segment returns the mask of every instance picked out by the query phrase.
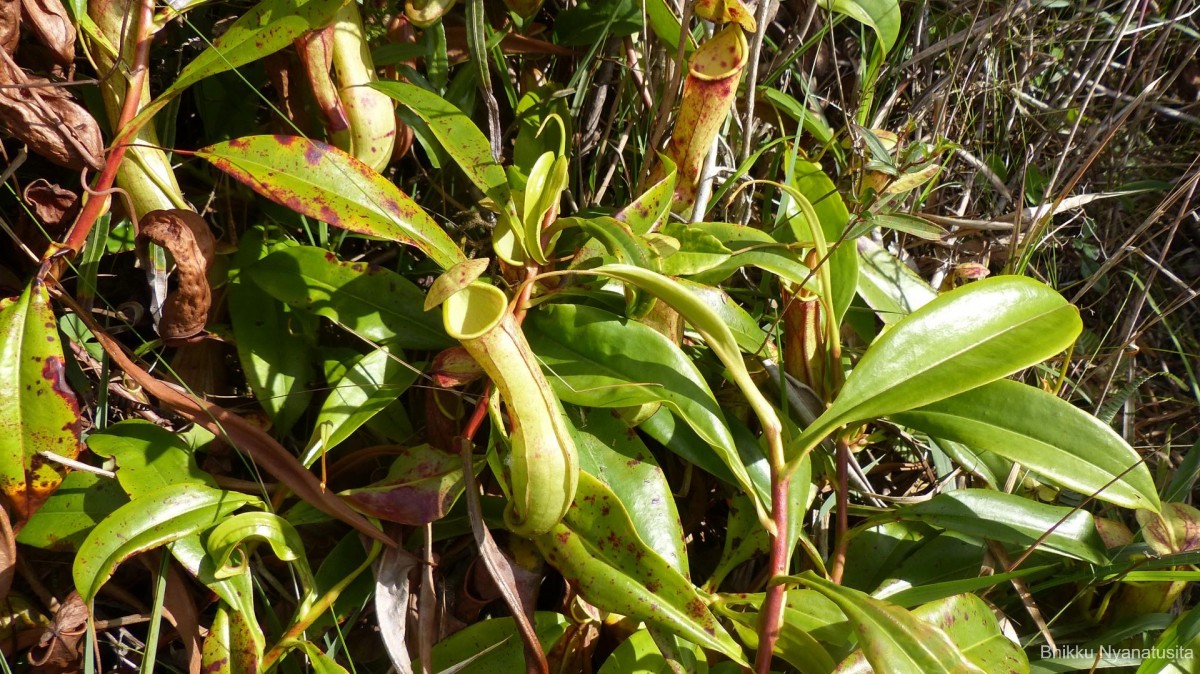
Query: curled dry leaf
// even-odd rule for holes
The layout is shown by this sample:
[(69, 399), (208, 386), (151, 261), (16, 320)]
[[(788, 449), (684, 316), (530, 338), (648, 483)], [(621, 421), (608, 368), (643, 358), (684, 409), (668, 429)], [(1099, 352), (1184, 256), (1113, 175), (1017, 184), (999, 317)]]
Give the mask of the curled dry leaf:
[(29, 76), (15, 64), (7, 52), (0, 49), (0, 130), (27, 144), (31, 150), (62, 166), (75, 169), (89, 167), (99, 170), (103, 165), (103, 142), (98, 123), (85, 109), (72, 101), (61, 87), (49, 86), (48, 80)]
[(168, 249), (174, 258), (178, 273), (178, 288), (168, 295), (164, 303), (158, 332), (165, 340), (187, 340), (203, 331), (211, 304), (211, 289), (206, 275), (213, 258), (215, 244), (207, 223), (195, 212), (179, 209), (151, 211), (143, 216), (139, 225), (138, 242), (139, 252), (143, 254), (149, 241)]
[(73, 23), (59, 0), (21, 0), (23, 24), (37, 36), (38, 40), (50, 50), (59, 64), (68, 66), (74, 61), (76, 33)]
[(56, 613), (52, 623), (44, 632), (37, 646), (31, 650), (28, 657), (30, 663), (39, 672), (55, 674), (78, 670), (78, 662), (81, 657), (89, 614), (87, 606), (77, 592), (72, 592), (62, 604)]
[(11, 55), (17, 50), (20, 31), (20, 14), (21, 6), (19, 0), (0, 0), (0, 49)]
[(386, 549), (375, 564), (375, 608), (381, 636), (392, 664), (399, 674), (412, 674), (413, 668), (406, 642), (406, 633), (410, 596), (409, 574), (420, 563), (419, 559), (400, 547)]
[(44, 179), (40, 178), (28, 184), (23, 194), (25, 201), (33, 210), (39, 221), (45, 225), (49, 231), (59, 231), (63, 222), (73, 220), (73, 214), (77, 212), (78, 196), (73, 192), (51, 183)]

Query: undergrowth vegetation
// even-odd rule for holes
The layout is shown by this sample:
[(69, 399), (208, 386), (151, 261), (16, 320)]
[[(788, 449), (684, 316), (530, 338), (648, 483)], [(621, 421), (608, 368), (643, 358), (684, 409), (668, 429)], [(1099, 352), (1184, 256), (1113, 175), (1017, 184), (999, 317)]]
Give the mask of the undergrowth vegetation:
[(5, 672), (712, 673), (1198, 671), (1200, 512), (1190, 505), (1200, 471), (1197, 282), (1200, 277), (1200, 8), (1190, 2), (902, 2), (894, 0), (503, 0), (24, 1), (0, 2), (0, 119), (5, 157), (0, 325), (0, 640)]

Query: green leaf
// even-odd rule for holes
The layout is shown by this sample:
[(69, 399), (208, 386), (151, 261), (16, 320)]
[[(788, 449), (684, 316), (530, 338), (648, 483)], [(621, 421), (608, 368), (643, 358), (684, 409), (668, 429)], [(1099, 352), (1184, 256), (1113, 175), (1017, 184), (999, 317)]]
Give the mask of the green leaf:
[(983, 489), (962, 489), (941, 494), (928, 501), (899, 509), (896, 514), (906, 520), (918, 520), (934, 526), (983, 538), (1027, 547), (1050, 531), (1040, 548), (1097, 564), (1107, 563), (1105, 547), (1096, 529), (1092, 515), (1085, 511), (1039, 503), (1021, 496)]
[(692, 227), (711, 234), (733, 251), (733, 255), (724, 262), (703, 273), (692, 275), (690, 280), (709, 285), (717, 285), (739, 269), (746, 266), (758, 267), (798, 286), (810, 284), (815, 277), (814, 272), (801, 263), (794, 249), (797, 245), (778, 243), (770, 234), (754, 228), (724, 223), (692, 223)]
[(673, 7), (667, 0), (642, 0), (642, 5), (652, 30), (657, 37), (665, 44), (670, 54), (676, 54), (678, 50), (681, 34), (685, 40), (685, 53), (690, 54), (696, 49), (696, 45), (690, 32), (682, 30), (680, 18), (675, 14)]
[(612, 264), (594, 269), (589, 272), (613, 278), (634, 285), (666, 302), (700, 333), (711, 350), (721, 361), (729, 372), (730, 379), (738, 386), (765, 428), (779, 429), (781, 425), (775, 412), (750, 376), (739, 350), (736, 339), (729, 327), (716, 312), (673, 279), (655, 272), (626, 265)]
[(491, 207), (498, 212), (507, 209), (511, 200), (508, 178), (504, 170), (492, 157), (490, 143), (481, 130), (456, 106), (438, 95), (414, 85), (397, 81), (376, 81), (369, 85), (409, 108), (423, 120), (446, 151), (455, 161), (474, 185), (492, 201)]
[(343, 262), (324, 249), (305, 246), (295, 246), (274, 252), (244, 271), (250, 279), (273, 297), (299, 309), (327, 317), (355, 334), (383, 344), (422, 350), (441, 349), (455, 344), (445, 333), (438, 314), (424, 311), (424, 293), (408, 280), (392, 271), (362, 263)]
[(174, 433), (144, 420), (126, 420), (89, 435), (86, 442), (93, 453), (116, 460), (116, 477), (130, 499), (137, 499), (160, 488), (175, 484), (196, 484), (217, 488), (212, 477), (200, 469), (187, 445)]
[[(598, 674), (674, 674), (673, 670), (661, 652), (652, 635), (648, 630), (638, 630), (616, 647), (599, 669)], [(697, 666), (695, 670), (687, 670), (700, 674), (705, 674), (708, 670), (702, 651), (692, 643), (685, 644)]]
[(612, 410), (587, 409), (585, 421), (575, 427), (576, 446), (579, 452), (580, 468), (598, 479), (610, 488), (626, 509), (640, 538), (684, 576), (688, 577), (688, 562), (682, 528), (671, 489), (662, 470), (645, 444)]
[(275, 250), (288, 247), (278, 239), (268, 243), (264, 229), (256, 227), (242, 234), (228, 286), (228, 308), (240, 363), (247, 382), (259, 403), (272, 419), (274, 432), (281, 436), (287, 433), (306, 410), (313, 395), (309, 384), (315, 379), (310, 341), (300, 328), (305, 321), (315, 323), (316, 319), (291, 309), (242, 275), (242, 271)]
[(768, 102), (781, 112), (795, 121), (800, 123), (802, 129), (812, 135), (820, 145), (829, 145), (834, 141), (835, 132), (824, 118), (823, 114), (806, 107), (793, 97), (777, 89), (760, 85), (758, 89), (758, 94), (764, 101)]
[[(998, 623), (990, 607), (980, 598), (972, 594), (962, 594), (926, 604), (911, 611), (912, 615), (942, 631), (965, 658), (985, 672), (1006, 672), (1017, 673), (1029, 671), (1029, 663), (1021, 648), (1002, 634)], [(863, 653), (859, 651), (841, 663), (837, 670), (838, 674), (870, 674), (872, 669)]]
[(885, 54), (891, 51), (898, 40), (901, 21), (900, 9), (897, 0), (820, 0), (819, 4), (828, 10), (844, 14), (872, 28), (878, 34), (881, 49)]
[(740, 349), (745, 352), (753, 354), (772, 353), (776, 347), (755, 319), (721, 288), (706, 284), (696, 283), (686, 279), (677, 279), (677, 283), (687, 290), (704, 304), (727, 325)]
[(678, 250), (662, 260), (662, 272), (669, 275), (678, 276), (703, 273), (725, 262), (730, 258), (732, 251), (726, 247), (715, 237), (698, 228), (681, 223), (668, 223), (660, 229), (662, 235), (671, 237), (679, 243)]
[(339, 664), (331, 657), (314, 644), (310, 642), (305, 641), (297, 643), (297, 647), (305, 653), (308, 657), (314, 674), (350, 674), (347, 670)]
[[(817, 218), (829, 249), (828, 259), (825, 263), (829, 270), (831, 302), (835, 316), (835, 324), (840, 325), (856, 291), (858, 276), (858, 254), (852, 240), (837, 242), (842, 238), (850, 219), (849, 211), (832, 181), (817, 163), (797, 159), (792, 170), (791, 186), (809, 201)], [(801, 218), (803, 211), (794, 199), (788, 199), (786, 206), (789, 219)]]
[[(216, 568), (216, 577), (223, 578), (248, 572), (249, 543), (266, 542), (278, 559), (291, 563), (296, 571), (304, 603), (311, 601), (315, 587), (302, 540), (293, 526), (280, 516), (270, 512), (252, 511), (228, 517), (211, 529), (206, 540), (206, 546)], [(236, 561), (232, 558), (236, 552), (241, 552), (240, 560)]]
[(428, 214), (395, 185), (363, 163), (336, 147), (296, 136), (262, 136), (240, 138), (198, 149), (195, 153), (265, 197), (299, 213), (348, 231), (414, 246), (445, 269), (465, 259), (464, 254)]
[(582, 47), (594, 44), (605, 29), (611, 37), (625, 37), (641, 31), (643, 27), (642, 18), (639, 6), (630, 0), (586, 0), (557, 13), (554, 23), (555, 42), (565, 46)]
[(873, 214), (868, 219), (870, 226), (878, 226), (906, 233), (927, 240), (938, 241), (947, 233), (945, 229), (925, 219), (908, 214), (900, 213), (890, 213), (886, 214)]
[(116, 480), (85, 471), (75, 471), (68, 474), (58, 488), (26, 523), (16, 537), (17, 542), (37, 548), (65, 551), (76, 551), (93, 527), (120, 506), (129, 501)]
[[(593, 242), (589, 242), (582, 250), (586, 251), (599, 242), (618, 262), (656, 271), (660, 269), (660, 258), (650, 248), (644, 238), (635, 234), (630, 226), (614, 218), (602, 216), (594, 218), (561, 218), (552, 226), (552, 230), (574, 226), (578, 227), (593, 237)], [(627, 309), (626, 314), (635, 320), (645, 317), (653, 308), (656, 301), (653, 295), (643, 293), (637, 288), (632, 286), (625, 289)]]
[(885, 324), (893, 324), (937, 297), (937, 292), (913, 271), (883, 247), (864, 237), (857, 240), (861, 263), (859, 270), (858, 293), (877, 314)]
[(251, 63), (292, 45), (296, 38), (330, 24), (340, 8), (346, 4), (348, 0), (263, 0), (243, 14), (182, 70), (167, 89), (141, 111), (132, 124), (136, 126), (146, 122), (176, 96), (200, 80)]
[(632, 203), (618, 212), (614, 218), (624, 223), (636, 234), (643, 235), (650, 232), (668, 216), (672, 202), (677, 178), (677, 167), (669, 157), (660, 153), (658, 157), (662, 163), (664, 174), (660, 180), (648, 188)]
[(1137, 452), (1109, 427), (1094, 417), (1056, 396), (1018, 382), (1001, 380), (916, 409), (890, 416), (894, 421), (936, 436), (992, 452), (1022, 465), (1060, 485), (1113, 504), (1133, 509), (1160, 510), (1160, 504), (1153, 478)]
[[(836, 663), (825, 647), (811, 635), (800, 627), (792, 620), (797, 615), (795, 611), (785, 609), (773, 654), (806, 674), (828, 674), (833, 671)], [(741, 639), (747, 644), (757, 648), (759, 643), (758, 634), (759, 614), (727, 612), (731, 623)], [(844, 624), (844, 619), (838, 611), (838, 619)]]
[(1081, 331), (1079, 312), (1050, 287), (1026, 277), (1000, 276), (973, 283), (944, 294), (897, 323), (870, 346), (850, 375), (831, 407), (804, 431), (804, 446), (814, 444), (838, 426), (910, 410), (966, 391), (1006, 376), (1064, 350)]
[(837, 605), (853, 625), (866, 659), (875, 671), (897, 674), (929, 674), (941, 672), (958, 674), (991, 671), (981, 669), (965, 656), (945, 632), (937, 627), (921, 620), (906, 610), (858, 591), (836, 585), (810, 572), (786, 579), (791, 582), (799, 582), (820, 593)]
[(594, 407), (624, 407), (660, 401), (686, 422), (715, 450), (743, 488), (753, 494), (752, 486), (722, 412), (706, 382), (692, 361), (670, 340), (647, 326), (598, 309), (579, 305), (547, 305), (529, 313), (524, 326), (530, 345), (541, 361), (548, 380), (562, 401)]
[[(1135, 674), (1155, 674), (1172, 671), (1167, 665), (1174, 664), (1179, 671), (1194, 671), (1196, 660), (1196, 652), (1197, 640), (1200, 636), (1200, 606), (1192, 608), (1178, 617), (1168, 628), (1163, 631), (1154, 644), (1154, 651), (1141, 664)], [(1174, 658), (1169, 654), (1175, 654)]]
[(78, 400), (66, 380), (66, 368), (56, 322), (45, 286), (35, 279), (18, 298), (0, 301), (0, 496), (6, 501), (15, 522), (27, 520), (59, 486), (67, 472), (64, 466), (40, 456), (39, 452), (47, 451), (69, 459), (77, 458), (80, 450), (80, 410)]
[(307, 468), (323, 454), (347, 439), (357, 429), (399, 397), (416, 379), (420, 372), (403, 361), (404, 355), (381, 347), (356, 360), (336, 382), (332, 382), (332, 388), (318, 414), (313, 434), (300, 460)]
[(257, 498), (239, 493), (222, 491), (194, 484), (179, 484), (163, 487), (119, 508), (95, 527), (82, 544), (74, 562), (72, 572), (76, 588), (85, 602), (90, 602), (120, 562), (135, 554), (156, 548), (213, 526), (244, 505), (260, 502)]
[(599, 608), (642, 620), (745, 664), (741, 650), (712, 614), (698, 590), (653, 549), (640, 539), (619, 499), (601, 482), (587, 473), (581, 473), (574, 503), (561, 521), (549, 533), (534, 539), (546, 560), (561, 571), (566, 579), (589, 602)]
[[(500, 672), (524, 672), (525, 663), (523, 646), (514, 620), (510, 617), (483, 620), (470, 625), (434, 645), (431, 656), (431, 671), (441, 674), (492, 674)], [(568, 622), (561, 613), (540, 611), (534, 614), (534, 628), (543, 649), (549, 651), (568, 630)]]

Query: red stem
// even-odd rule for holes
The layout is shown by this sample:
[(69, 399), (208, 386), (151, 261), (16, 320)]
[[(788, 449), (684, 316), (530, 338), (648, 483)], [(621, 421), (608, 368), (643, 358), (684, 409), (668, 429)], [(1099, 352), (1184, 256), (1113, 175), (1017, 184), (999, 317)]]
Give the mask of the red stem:
[(850, 451), (848, 445), (844, 439), (838, 439), (836, 443), (837, 497), (836, 543), (830, 579), (834, 583), (840, 585), (843, 577), (848, 545), (847, 535), (848, 525), (848, 468), (850, 457)]
[[(772, 539), (770, 575), (773, 580), (788, 573), (791, 550), (787, 547), (789, 522), (788, 509), (788, 501), (790, 477), (783, 475), (781, 469), (772, 469), (772, 519), (776, 527), (777, 534)], [(759, 641), (755, 664), (756, 674), (769, 674), (771, 667), (773, 649), (778, 639), (782, 621), (786, 587), (781, 583), (768, 586), (760, 612)]]
[[(142, 91), (145, 85), (152, 36), (150, 32), (153, 22), (155, 0), (141, 0), (138, 14), (137, 37), (132, 66), (132, 74), (129, 80), (120, 116), (115, 127), (119, 132), (112, 145), (105, 164), (93, 188), (95, 192), (104, 192), (113, 186), (119, 168), (126, 152), (128, 140), (137, 133), (141, 125), (129, 128), (129, 123), (135, 118), (139, 110)], [(73, 255), (82, 248), (94, 224), (106, 208), (106, 199), (94, 197), (86, 201), (62, 246), (52, 250), (55, 255), (67, 252)]]

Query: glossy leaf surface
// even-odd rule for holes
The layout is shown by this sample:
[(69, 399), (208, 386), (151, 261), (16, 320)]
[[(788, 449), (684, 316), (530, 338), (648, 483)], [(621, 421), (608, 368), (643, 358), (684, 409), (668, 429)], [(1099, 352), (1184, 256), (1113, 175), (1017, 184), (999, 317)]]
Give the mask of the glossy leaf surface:
[(262, 228), (253, 228), (242, 235), (238, 251), (235, 255), (227, 297), (231, 326), (237, 337), (236, 344), (240, 364), (250, 387), (259, 403), (272, 418), (276, 433), (286, 433), (305, 411), (312, 397), (310, 384), (315, 378), (310, 342), (304, 333), (305, 323), (315, 323), (316, 319), (294, 310), (268, 293), (241, 272), (273, 251), (287, 246), (269, 244)]
[(272, 296), (290, 305), (328, 318), (354, 333), (380, 343), (415, 349), (435, 349), (448, 347), (454, 343), (445, 333), (436, 313), (427, 313), (423, 307), (425, 295), (415, 285), (395, 272), (366, 264), (341, 261), (331, 253), (315, 247), (295, 246), (274, 252), (246, 270), (246, 275)]
[(323, 454), (347, 439), (352, 433), (398, 398), (417, 379), (418, 371), (403, 361), (403, 353), (394, 353), (385, 348), (380, 348), (355, 360), (338, 380), (331, 382), (331, 389), (317, 416), (313, 434), (301, 459), (304, 466), (310, 466)]
[(268, 135), (239, 138), (197, 150), (196, 154), (265, 197), (296, 212), (345, 230), (414, 246), (445, 269), (466, 259), (461, 250), (425, 211), (390, 181), (344, 151), (327, 144), (295, 136)]
[(653, 455), (637, 435), (613, 411), (596, 409), (587, 411), (585, 419), (575, 428), (576, 442), (579, 451), (581, 468), (606, 484), (623, 504), (640, 538), (684, 576), (688, 576), (688, 561), (683, 533), (671, 488)]
[[(984, 672), (1006, 672), (1015, 674), (1029, 671), (1029, 663), (1024, 653), (1018, 645), (1004, 636), (991, 609), (977, 595), (963, 594), (926, 604), (910, 611), (913, 616), (942, 630), (964, 657)], [(837, 669), (838, 674), (869, 674), (872, 670), (865, 656), (860, 651), (842, 663)]]
[(857, 591), (835, 585), (808, 572), (792, 579), (823, 595), (838, 606), (854, 626), (866, 659), (875, 671), (892, 672), (896, 674), (969, 673), (983, 674), (988, 671), (980, 668), (968, 659), (943, 630), (921, 620), (906, 610)]
[(807, 438), (821, 438), (837, 426), (913, 409), (975, 388), (1037, 363), (1067, 348), (1082, 328), (1078, 310), (1050, 288), (1026, 277), (1002, 276), (983, 280), (944, 294), (897, 323), (870, 346), (850, 375), (830, 408), (804, 431)]
[(941, 494), (926, 502), (903, 508), (897, 513), (906, 519), (914, 519), (942, 528), (992, 540), (1024, 546), (1030, 546), (1047, 532), (1051, 532), (1041, 545), (1044, 549), (1098, 564), (1107, 562), (1105, 547), (1097, 532), (1092, 515), (1085, 511), (1044, 504), (1012, 494), (980, 489), (962, 489)]
[(1159, 502), (1153, 478), (1135, 450), (1110, 428), (1094, 417), (1058, 397), (1031, 386), (1008, 380), (1001, 380), (917, 409), (891, 416), (895, 421), (938, 437), (986, 450), (1021, 464), (1058, 484), (1087, 495), (1095, 493), (1100, 500), (1133, 509), (1143, 508), (1158, 510)]
[(180, 484), (163, 487), (119, 508), (95, 527), (80, 547), (72, 571), (76, 587), (85, 601), (90, 601), (120, 562), (129, 557), (201, 531), (216, 524), (236, 510), (259, 500), (251, 496), (218, 490), (194, 484)]

